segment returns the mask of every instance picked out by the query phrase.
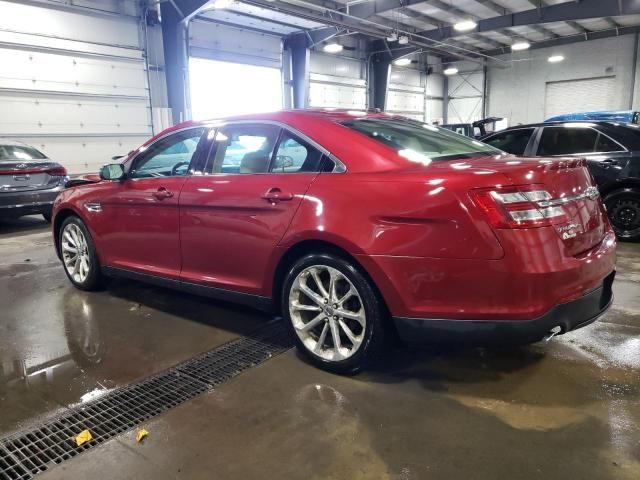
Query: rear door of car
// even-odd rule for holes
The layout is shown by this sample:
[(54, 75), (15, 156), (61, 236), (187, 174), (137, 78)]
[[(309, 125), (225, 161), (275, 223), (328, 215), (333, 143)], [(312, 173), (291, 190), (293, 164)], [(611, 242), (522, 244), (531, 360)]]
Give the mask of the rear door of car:
[(268, 123), (251, 122), (227, 124), (208, 135), (214, 137), (204, 170), (187, 178), (180, 197), (180, 217), (182, 264), (181, 279), (185, 282), (218, 288), (236, 290), (256, 295), (262, 294), (267, 267), (274, 254), (274, 249), (284, 235), (310, 184), (320, 171), (323, 154), (311, 141), (278, 125)]
[(563, 125), (545, 126), (536, 142), (535, 151), (537, 156), (573, 156), (586, 158), (591, 172), (597, 183), (601, 187), (614, 181), (619, 174), (618, 164), (629, 157), (630, 153), (624, 146), (596, 127), (589, 124), (567, 124)]

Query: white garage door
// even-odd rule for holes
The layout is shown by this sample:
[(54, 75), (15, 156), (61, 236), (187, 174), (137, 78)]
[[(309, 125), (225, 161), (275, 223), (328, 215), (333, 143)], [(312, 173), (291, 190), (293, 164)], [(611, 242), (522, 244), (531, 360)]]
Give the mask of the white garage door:
[(618, 108), (616, 101), (616, 85), (614, 76), (602, 77), (568, 81), (550, 82), (546, 83), (545, 104), (545, 118), (572, 112), (581, 112), (607, 110), (613, 110)]
[(425, 121), (425, 109), (426, 105), (425, 98), (425, 75), (421, 71), (392, 67), (385, 110), (390, 113), (399, 114), (420, 121)]
[(363, 62), (319, 53), (312, 51), (310, 59), (309, 105), (313, 107), (326, 108), (341, 108), (357, 110), (363, 110), (367, 108), (367, 89)]
[(0, 136), (20, 140), (34, 146), (65, 166), (72, 173), (95, 172), (113, 156), (124, 154), (143, 143), (152, 134), (147, 79), (137, 20), (133, 15), (100, 14), (0, 1), (0, 113)]

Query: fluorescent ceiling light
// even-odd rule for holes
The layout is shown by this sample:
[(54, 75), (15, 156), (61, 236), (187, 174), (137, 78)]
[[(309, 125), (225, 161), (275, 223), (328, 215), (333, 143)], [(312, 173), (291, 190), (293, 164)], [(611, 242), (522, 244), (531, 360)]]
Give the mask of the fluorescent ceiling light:
[(407, 36), (403, 35), (404, 36), (400, 36), (398, 42), (401, 45), (408, 44), (409, 40), (409, 39)]
[(455, 67), (449, 67), (444, 70), (443, 73), (448, 76), (457, 74), (459, 70)]
[(556, 63), (561, 62), (563, 61), (565, 57), (562, 55), (553, 55), (548, 58), (548, 62), (551, 63)]
[(408, 58), (398, 58), (400, 59), (396, 59), (393, 63), (397, 66), (401, 66), (401, 67), (410, 65), (412, 62), (412, 60)]
[(340, 44), (333, 42), (335, 43), (330, 43), (325, 45), (323, 48), (324, 52), (331, 53), (338, 53), (342, 51), (344, 47)]
[(225, 9), (229, 7), (233, 4), (235, 0), (214, 0), (213, 2), (206, 7), (206, 9)]
[(457, 23), (453, 26), (456, 31), (463, 32), (469, 31), (474, 29), (477, 27), (477, 23), (475, 21), (471, 20), (465, 20), (467, 21), (462, 21)]
[(510, 46), (513, 51), (520, 51), (525, 50), (530, 48), (530, 43), (525, 41), (521, 41), (514, 43)]

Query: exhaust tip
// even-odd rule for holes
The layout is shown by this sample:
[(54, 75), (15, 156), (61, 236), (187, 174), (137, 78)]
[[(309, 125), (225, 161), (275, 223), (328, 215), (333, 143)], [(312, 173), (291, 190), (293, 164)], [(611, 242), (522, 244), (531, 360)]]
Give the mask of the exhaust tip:
[(543, 339), (543, 340), (548, 342), (549, 341), (555, 336), (561, 333), (562, 331), (562, 327), (558, 325), (554, 327), (549, 331), (549, 332)]

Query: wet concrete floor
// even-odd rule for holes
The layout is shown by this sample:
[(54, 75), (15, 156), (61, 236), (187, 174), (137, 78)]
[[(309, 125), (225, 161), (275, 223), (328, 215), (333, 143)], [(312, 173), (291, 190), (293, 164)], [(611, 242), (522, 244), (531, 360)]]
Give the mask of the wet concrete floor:
[[(151, 434), (139, 445), (131, 431), (38, 476), (44, 479), (88, 478), (345, 479), (532, 479), (640, 479), (640, 244), (620, 244), (615, 304), (605, 317), (593, 325), (545, 343), (511, 348), (412, 347), (393, 350), (380, 366), (354, 377), (338, 377), (310, 367), (292, 350), (143, 425)], [(33, 216), (8, 224), (0, 224), (0, 436), (35, 423), (39, 419), (114, 387), (140, 379), (248, 332), (269, 319), (256, 312), (133, 282), (116, 281), (100, 293), (83, 293), (71, 288), (54, 254), (48, 227)]]

